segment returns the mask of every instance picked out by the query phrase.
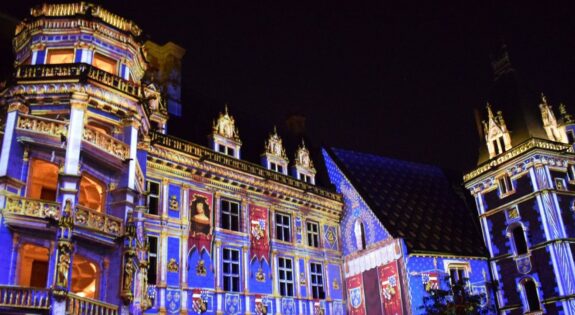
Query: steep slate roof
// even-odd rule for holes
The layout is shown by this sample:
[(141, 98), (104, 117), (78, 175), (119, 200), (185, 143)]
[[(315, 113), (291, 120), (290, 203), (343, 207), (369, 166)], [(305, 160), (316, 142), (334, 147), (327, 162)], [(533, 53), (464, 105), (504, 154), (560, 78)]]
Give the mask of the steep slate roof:
[(420, 252), (431, 253), (446, 253), (458, 255), (485, 256), (486, 252), (474, 210), (467, 207), (465, 201), (457, 193), (443, 170), (436, 166), (415, 163), (341, 149), (332, 148), (327, 151), (384, 226), (394, 238), (404, 238), (410, 253)]

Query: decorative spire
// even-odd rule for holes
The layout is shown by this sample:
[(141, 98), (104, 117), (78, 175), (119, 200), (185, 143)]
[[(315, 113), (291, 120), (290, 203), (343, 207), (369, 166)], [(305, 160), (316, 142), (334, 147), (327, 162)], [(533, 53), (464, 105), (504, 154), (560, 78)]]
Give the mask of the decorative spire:
[(214, 121), (213, 128), (213, 133), (235, 141), (240, 141), (239, 137), (239, 133), (237, 128), (235, 125), (235, 121), (233, 116), (229, 115), (228, 109), (228, 105), (225, 103), (225, 109), (224, 114), (220, 113), (216, 123)]
[(494, 116), (491, 108), (491, 105), (488, 101), (486, 105), (486, 106), (488, 114), (488, 118), (490, 119), (494, 117), (492, 116)]
[(316, 171), (315, 170), (312, 160), (311, 161), (309, 151), (306, 147), (303, 138), (301, 144), (298, 148), (296, 152), (295, 161), (295, 166), (299, 166), (312, 170)]
[(560, 103), (559, 108), (560, 113), (563, 120), (563, 124), (570, 124), (574, 123), (574, 121), (571, 114), (568, 113), (565, 104), (561, 103)]
[(282, 159), (286, 161), (288, 160), (286, 152), (284, 146), (283, 148), (282, 140), (277, 133), (277, 129), (275, 125), (272, 132), (274, 133), (270, 133), (268, 140), (266, 140), (265, 145), (265, 153), (263, 154), (269, 154), (277, 157)]

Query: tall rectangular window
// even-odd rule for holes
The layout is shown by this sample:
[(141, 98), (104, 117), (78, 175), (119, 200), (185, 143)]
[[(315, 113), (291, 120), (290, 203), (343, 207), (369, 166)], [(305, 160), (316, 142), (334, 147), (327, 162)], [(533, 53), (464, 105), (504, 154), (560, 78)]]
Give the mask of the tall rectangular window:
[(223, 281), (224, 291), (231, 292), (240, 292), (240, 265), (239, 263), (240, 259), (240, 255), (239, 250), (229, 249), (223, 248)]
[(512, 193), (514, 190), (512, 182), (510, 178), (506, 173), (505, 175), (501, 176), (497, 179), (498, 183), (500, 196), (505, 196)]
[(147, 198), (148, 212), (149, 214), (158, 215), (159, 211), (159, 207), (160, 187), (160, 183), (148, 180), (147, 183), (147, 191), (148, 193)]
[(235, 231), (240, 231), (240, 204), (237, 202), (226, 200), (221, 200), (221, 228), (230, 230)]
[(313, 299), (325, 299), (325, 295), (323, 279), (323, 274), (322, 265), (318, 263), (310, 263), (310, 275), (312, 294)]
[(155, 285), (157, 282), (157, 267), (158, 245), (158, 241), (157, 237), (152, 236), (148, 236), (149, 251), (148, 255), (149, 259), (148, 272), (148, 284)]
[(280, 213), (276, 213), (275, 220), (276, 218), (276, 237), (277, 239), (282, 241), (289, 242), (291, 241), (291, 237), (290, 229), (291, 231), (290, 217), (289, 215)]
[(307, 222), (306, 227), (307, 234), (308, 246), (315, 247), (319, 247), (319, 231), (318, 224), (314, 222)]
[(287, 258), (283, 258), (279, 257), (278, 260), (278, 278), (280, 291), (280, 295), (285, 297), (286, 296), (290, 297), (294, 296), (294, 289), (293, 264), (291, 259)]

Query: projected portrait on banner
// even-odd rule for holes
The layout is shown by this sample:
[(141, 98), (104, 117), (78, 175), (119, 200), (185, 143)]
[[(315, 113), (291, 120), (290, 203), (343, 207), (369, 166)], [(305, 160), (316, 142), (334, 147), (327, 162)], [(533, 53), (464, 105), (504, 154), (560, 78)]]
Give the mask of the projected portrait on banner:
[(190, 229), (194, 236), (199, 236), (198, 234), (207, 236), (211, 234), (211, 210), (206, 197), (198, 195), (193, 195), (194, 198), (191, 204), (190, 208)]

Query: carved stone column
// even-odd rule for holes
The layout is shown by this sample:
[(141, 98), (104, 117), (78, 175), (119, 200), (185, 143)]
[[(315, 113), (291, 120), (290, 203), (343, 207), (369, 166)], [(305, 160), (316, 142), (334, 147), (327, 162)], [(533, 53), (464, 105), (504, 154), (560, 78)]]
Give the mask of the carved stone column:
[(66, 198), (64, 205), (58, 224), (57, 237), (57, 250), (54, 263), (54, 274), (52, 286), (52, 296), (53, 298), (51, 312), (53, 314), (61, 314), (65, 313), (66, 303), (66, 297), (70, 287), (72, 271), (72, 260), (74, 247), (72, 241), (73, 220), (72, 215), (72, 201)]

